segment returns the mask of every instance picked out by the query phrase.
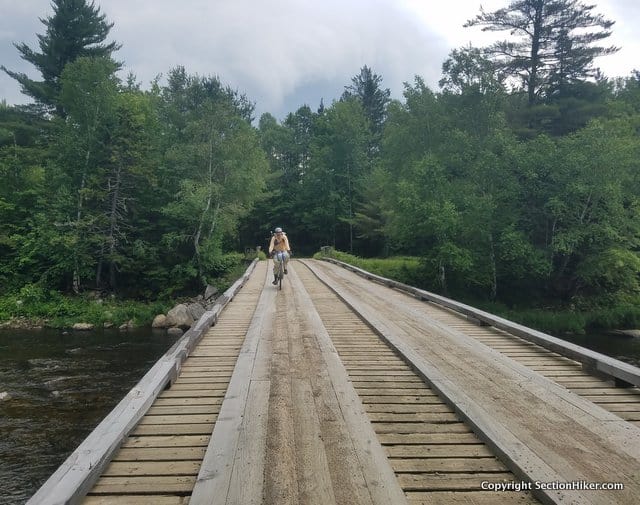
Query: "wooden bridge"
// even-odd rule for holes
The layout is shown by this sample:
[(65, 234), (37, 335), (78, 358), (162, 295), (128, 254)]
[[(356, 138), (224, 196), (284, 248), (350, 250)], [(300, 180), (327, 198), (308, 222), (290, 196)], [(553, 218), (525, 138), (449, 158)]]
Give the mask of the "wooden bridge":
[(270, 263), (254, 262), (218, 305), (187, 332), (35, 494), (27, 504), (300, 504), (563, 504), (639, 504), (640, 493), (640, 369), (452, 301), (351, 268), (318, 260), (293, 260), (281, 292), (271, 285)]

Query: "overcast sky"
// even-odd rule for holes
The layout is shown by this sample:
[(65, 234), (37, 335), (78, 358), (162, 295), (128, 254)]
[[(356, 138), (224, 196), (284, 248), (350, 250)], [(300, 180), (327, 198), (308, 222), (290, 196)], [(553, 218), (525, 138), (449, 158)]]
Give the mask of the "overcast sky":
[[(478, 14), (481, 4), (488, 12), (507, 6), (511, 0), (180, 0), (94, 0), (110, 21), (115, 23), (108, 40), (122, 43), (122, 48), (113, 55), (125, 64), (121, 77), (132, 71), (145, 89), (154, 77), (182, 64), (189, 74), (219, 77), (222, 82), (245, 94), (256, 103), (257, 113), (270, 112), (279, 119), (306, 103), (316, 110), (321, 98), (328, 105), (339, 96), (364, 64), (383, 77), (383, 87), (390, 88), (394, 99), (402, 96), (403, 82), (412, 82), (417, 74), (434, 90), (441, 75), (441, 66), (451, 50), (466, 45), (483, 46), (508, 34), (483, 33), (478, 28), (462, 28), (463, 23)], [(0, 64), (40, 80), (34, 67), (22, 60), (12, 42), (24, 42), (38, 51), (36, 34), (45, 34), (45, 26), (38, 20), (52, 15), (51, 0), (0, 0)], [(596, 63), (608, 77), (628, 76), (633, 69), (640, 69), (640, 0), (588, 0), (597, 5), (595, 11), (616, 22), (608, 43), (621, 47), (619, 53), (599, 59)], [(11, 104), (28, 103), (16, 82), (0, 71), (0, 98)]]

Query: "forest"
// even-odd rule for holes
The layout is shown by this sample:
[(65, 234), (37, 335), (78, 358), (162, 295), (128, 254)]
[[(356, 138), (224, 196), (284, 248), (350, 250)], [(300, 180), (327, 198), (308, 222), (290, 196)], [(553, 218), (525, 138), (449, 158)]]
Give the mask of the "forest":
[(287, 230), (296, 256), (312, 255), (325, 246), (363, 258), (412, 257), (418, 266), (408, 276), (412, 284), (459, 299), (571, 311), (610, 310), (620, 314), (614, 325), (637, 323), (640, 316), (640, 72), (607, 78), (594, 65), (594, 59), (617, 51), (605, 43), (614, 25), (589, 6), (573, 0), (513, 0), (496, 12), (481, 12), (467, 23), (508, 37), (487, 48), (468, 46), (452, 50), (444, 63), (438, 89), (431, 89), (419, 75), (405, 85), (402, 99), (391, 99), (382, 77), (364, 63), (333, 104), (303, 105), (280, 121), (270, 114), (254, 117), (255, 103), (216, 77), (202, 77), (177, 66), (144, 89), (134, 75), (118, 78), (117, 42), (107, 42), (112, 25), (92, 1), (52, 0), (53, 14), (45, 20), (38, 51), (18, 42), (15, 49), (43, 75), (40, 82), (2, 67), (34, 102), (19, 107), (0, 102), (0, 296), (46, 298), (53, 293), (74, 296), (97, 291), (128, 300), (152, 300), (194, 293), (241, 262), (246, 248), (265, 247), (275, 225)]

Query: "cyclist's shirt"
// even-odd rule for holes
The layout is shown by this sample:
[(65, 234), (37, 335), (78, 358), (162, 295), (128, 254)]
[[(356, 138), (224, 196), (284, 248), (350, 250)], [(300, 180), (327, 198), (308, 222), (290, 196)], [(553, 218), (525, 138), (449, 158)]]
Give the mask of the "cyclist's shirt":
[(284, 231), (280, 237), (276, 234), (271, 237), (269, 248), (269, 253), (275, 250), (279, 252), (282, 251), (289, 251), (290, 249), (288, 239)]

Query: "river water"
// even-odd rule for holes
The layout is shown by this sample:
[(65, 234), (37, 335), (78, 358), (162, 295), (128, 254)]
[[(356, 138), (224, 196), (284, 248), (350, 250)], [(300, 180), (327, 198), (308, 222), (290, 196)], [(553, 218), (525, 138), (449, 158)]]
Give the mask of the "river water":
[[(157, 359), (167, 351), (176, 339), (147, 329), (124, 333), (109, 331), (96, 333), (80, 332), (63, 333), (55, 330), (26, 331), (0, 330), (0, 395), (5, 391), (11, 397), (0, 401), (0, 504), (22, 504), (29, 498), (104, 417), (140, 379)], [(635, 365), (640, 365), (640, 338), (615, 337), (607, 335), (590, 335), (562, 338)]]
[(589, 334), (585, 335), (566, 335), (559, 337), (580, 346), (585, 347), (628, 363), (640, 368), (640, 337), (634, 337), (606, 334)]
[(146, 329), (126, 332), (113, 331), (95, 332), (63, 332), (55, 330), (0, 330), (0, 396), (10, 395), (0, 400), (0, 504), (22, 504), (28, 499), (122, 398), (144, 375), (155, 361), (169, 349), (177, 339)]

